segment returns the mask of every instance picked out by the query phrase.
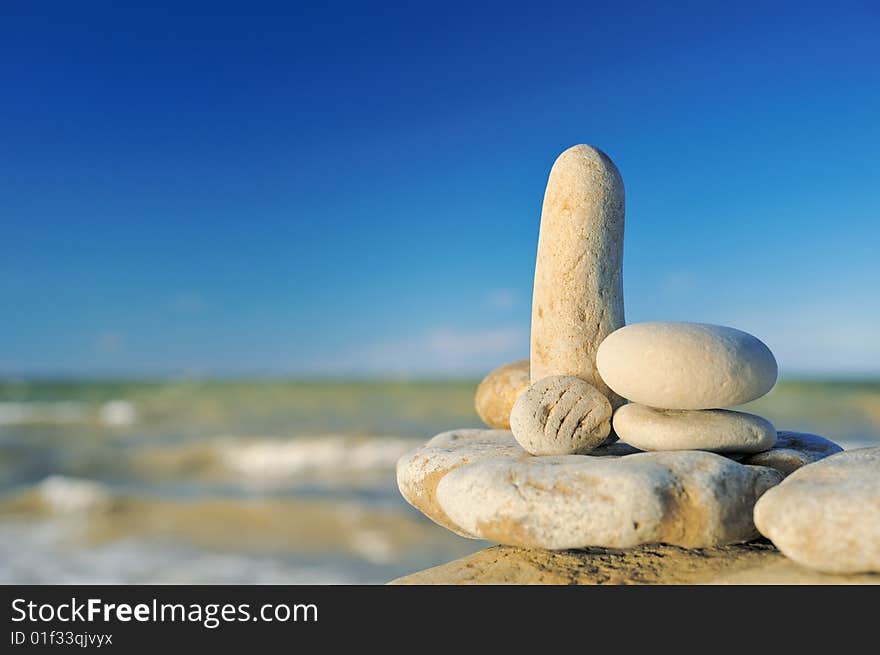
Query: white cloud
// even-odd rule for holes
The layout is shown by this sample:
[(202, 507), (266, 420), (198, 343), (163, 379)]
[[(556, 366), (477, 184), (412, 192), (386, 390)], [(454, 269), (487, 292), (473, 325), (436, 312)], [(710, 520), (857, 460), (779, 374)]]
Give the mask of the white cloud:
[(793, 301), (789, 304), (780, 303), (771, 310), (742, 312), (729, 311), (726, 316), (719, 316), (717, 322), (741, 329), (754, 334), (767, 344), (776, 357), (783, 375), (794, 377), (805, 374), (874, 375), (880, 374), (880, 316), (870, 303), (854, 307), (843, 298), (836, 299), (823, 296), (806, 303)]
[(465, 331), (447, 328), (436, 330), (425, 336), (425, 347), (435, 355), (457, 357), (468, 357), (476, 355), (502, 353), (516, 348), (522, 342), (522, 329), (515, 327), (503, 327), (483, 330)]
[(98, 334), (95, 338), (94, 347), (96, 352), (103, 354), (113, 354), (121, 352), (124, 346), (124, 338), (120, 333), (112, 331), (105, 331)]
[(485, 328), (442, 327), (433, 329), (412, 338), (371, 343), (351, 351), (309, 362), (306, 368), (310, 372), (322, 374), (343, 374), (347, 373), (402, 376), (421, 375), (472, 375), (484, 373), (506, 362), (528, 356), (528, 346), (529, 334), (527, 325), (507, 325)]
[(497, 289), (492, 291), (486, 296), (485, 301), (486, 306), (493, 309), (506, 310), (514, 308), (520, 303), (517, 295), (512, 289)]
[(660, 282), (660, 293), (667, 297), (686, 295), (696, 289), (698, 280), (696, 275), (689, 271), (682, 270), (671, 272), (662, 278)]
[(783, 373), (810, 373), (819, 374), (828, 373), (877, 375), (880, 371), (880, 344), (877, 327), (862, 324), (856, 325), (841, 321), (837, 322), (832, 319), (823, 323), (814, 323), (786, 320), (784, 324), (769, 326), (761, 332), (776, 356)]
[(171, 307), (177, 312), (184, 314), (192, 314), (201, 312), (205, 306), (205, 301), (202, 295), (194, 292), (178, 292), (171, 300)]

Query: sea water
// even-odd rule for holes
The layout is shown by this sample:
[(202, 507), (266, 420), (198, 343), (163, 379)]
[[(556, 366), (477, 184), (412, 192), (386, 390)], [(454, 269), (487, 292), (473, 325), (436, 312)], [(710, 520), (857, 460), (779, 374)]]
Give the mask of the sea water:
[[(433, 524), (403, 502), (396, 488), (394, 466), (399, 457), (434, 434), (448, 429), (481, 426), (472, 406), (476, 382), (357, 382), (201, 381), (185, 380), (169, 382), (0, 382), (0, 583), (378, 583), (468, 554), (488, 544), (459, 537)], [(768, 417), (781, 429), (817, 432), (849, 448), (880, 444), (880, 382), (784, 382), (763, 399), (744, 408)]]

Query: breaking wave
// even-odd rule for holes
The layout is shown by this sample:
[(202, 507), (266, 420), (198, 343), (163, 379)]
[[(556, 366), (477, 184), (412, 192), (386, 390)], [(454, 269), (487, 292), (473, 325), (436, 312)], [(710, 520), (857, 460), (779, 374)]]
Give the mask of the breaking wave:
[(35, 491), (46, 508), (59, 513), (80, 513), (107, 509), (111, 505), (112, 497), (110, 490), (98, 482), (59, 475), (51, 475), (37, 485)]
[(242, 439), (226, 438), (218, 440), (217, 451), (224, 465), (231, 471), (250, 477), (275, 477), (325, 473), (386, 471), (394, 468), (398, 459), (415, 445), (412, 440), (392, 437), (375, 437), (363, 438), (340, 435), (325, 435), (288, 439)]
[(137, 412), (134, 404), (126, 400), (112, 400), (95, 407), (76, 401), (34, 401), (22, 402), (6, 401), (0, 402), (0, 425), (61, 424), (72, 424), (96, 422), (107, 427), (128, 427), (137, 421)]

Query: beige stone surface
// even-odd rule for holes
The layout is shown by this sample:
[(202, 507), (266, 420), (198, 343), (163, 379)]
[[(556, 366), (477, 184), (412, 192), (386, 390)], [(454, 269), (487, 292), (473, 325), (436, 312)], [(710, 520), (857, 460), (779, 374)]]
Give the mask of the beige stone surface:
[(656, 409), (635, 403), (630, 403), (621, 407), (615, 412), (613, 420), (615, 432), (624, 441), (644, 451), (680, 450), (700, 450), (722, 453), (757, 453), (771, 449), (777, 440), (777, 431), (767, 419), (747, 413), (728, 410), (668, 410)]
[(605, 384), (595, 368), (595, 351), (606, 336), (624, 324), (622, 273), (625, 201), (623, 181), (615, 165), (605, 153), (591, 146), (577, 145), (562, 153), (552, 167), (544, 196), (535, 272), (531, 329), (531, 382), (555, 375), (571, 375), (587, 381), (608, 397), (615, 408), (622, 402)]
[(776, 469), (787, 475), (804, 466), (818, 461), (843, 450), (839, 445), (823, 437), (813, 434), (790, 431), (778, 431), (776, 444), (768, 451), (749, 455), (739, 460), (743, 464), (766, 466)]
[(705, 547), (747, 541), (757, 536), (751, 515), (755, 502), (766, 489), (778, 483), (784, 476), (774, 469), (741, 465), (727, 458), (705, 451), (638, 453), (617, 458), (576, 455), (511, 459), (489, 458), (457, 468), (445, 474), (436, 486), (436, 499), (445, 517), (465, 533), (503, 544), (556, 550), (589, 546), (626, 548), (645, 543), (667, 543), (689, 547)]
[(570, 376), (551, 376), (535, 383), (519, 396), (510, 415), (511, 429), (516, 439), (525, 450), (534, 455), (586, 454), (604, 443), (610, 432), (612, 409), (608, 399), (597, 389), (582, 379)]
[(436, 488), (440, 480), (449, 472), (463, 465), (490, 459), (513, 460), (530, 457), (518, 444), (509, 430), (460, 429), (448, 431), (435, 436), (424, 445), (406, 454), (398, 461), (396, 469), (398, 487), (405, 500), (436, 523), (462, 536), (476, 538), (449, 519), (436, 501)]
[(714, 409), (738, 405), (760, 398), (773, 387), (777, 378), (777, 364), (769, 348), (754, 336), (733, 328), (709, 324), (670, 322), (647, 322), (628, 325), (609, 335), (598, 348), (596, 359), (598, 370), (605, 383), (618, 394), (633, 402), (661, 409)]
[(481, 420), (492, 429), (510, 429), (510, 414), (514, 404), (520, 394), (528, 388), (530, 382), (529, 359), (524, 359), (503, 365), (489, 373), (480, 383), (475, 394), (475, 408)]
[(768, 538), (788, 557), (806, 567), (832, 573), (880, 572), (880, 446), (841, 452), (796, 470), (786, 480), (757, 503), (754, 513), (755, 522), (761, 533)]
[(397, 585), (466, 585), (475, 584), (556, 585), (663, 584), (810, 584), (880, 584), (880, 575), (827, 575), (804, 568), (782, 556), (772, 545), (764, 543), (751, 543), (703, 549), (686, 549), (674, 546), (657, 544), (640, 546), (629, 550), (598, 548), (561, 552), (505, 546), (496, 546), (448, 563), (399, 578), (389, 583)]
[(663, 542), (699, 547), (749, 540), (757, 535), (752, 520), (752, 508), (757, 497), (770, 486), (779, 482), (784, 474), (770, 468), (741, 465), (723, 456), (701, 452), (643, 453), (623, 442), (602, 445), (589, 455), (532, 457), (517, 443), (511, 431), (466, 429), (444, 432), (400, 459), (397, 469), (398, 484), (404, 498), (438, 524), (462, 536), (482, 538), (508, 544), (558, 549), (591, 545), (629, 547), (640, 543)]
[[(397, 464), (397, 481), (400, 492), (406, 501), (438, 524), (462, 536), (477, 538), (451, 521), (436, 500), (436, 488), (443, 476), (459, 467), (487, 460), (514, 461), (534, 459), (518, 444), (511, 431), (482, 429), (459, 429), (438, 434), (423, 445), (402, 456)], [(595, 457), (619, 457), (639, 452), (627, 444), (614, 442), (598, 447), (591, 455)]]

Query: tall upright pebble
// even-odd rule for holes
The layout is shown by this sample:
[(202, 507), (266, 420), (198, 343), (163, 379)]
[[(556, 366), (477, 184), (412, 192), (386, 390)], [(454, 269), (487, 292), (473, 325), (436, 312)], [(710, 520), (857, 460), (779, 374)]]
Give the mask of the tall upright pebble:
[(624, 401), (608, 387), (597, 372), (595, 358), (598, 347), (607, 335), (624, 325), (624, 310), (622, 276), (625, 200), (623, 181), (617, 167), (604, 152), (587, 145), (576, 145), (563, 152), (552, 166), (544, 197), (536, 262), (532, 311), (530, 359), (532, 384), (548, 376), (567, 375), (583, 379), (607, 396), (614, 408)]

